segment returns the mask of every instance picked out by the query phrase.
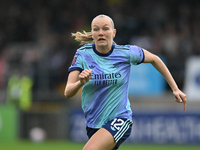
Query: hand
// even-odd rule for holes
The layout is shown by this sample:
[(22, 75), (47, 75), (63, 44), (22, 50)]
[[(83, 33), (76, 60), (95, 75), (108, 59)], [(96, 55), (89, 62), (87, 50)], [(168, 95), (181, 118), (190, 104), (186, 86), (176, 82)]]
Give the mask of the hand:
[(175, 101), (179, 103), (183, 103), (184, 105), (184, 112), (186, 110), (186, 106), (187, 102), (186, 97), (186, 93), (185, 95), (182, 91), (178, 90), (175, 90), (177, 91), (173, 91), (173, 93), (175, 97)]
[(91, 70), (86, 69), (82, 71), (79, 75), (79, 80), (81, 84), (82, 85), (83, 85), (89, 81), (91, 77), (92, 71), (93, 70)]

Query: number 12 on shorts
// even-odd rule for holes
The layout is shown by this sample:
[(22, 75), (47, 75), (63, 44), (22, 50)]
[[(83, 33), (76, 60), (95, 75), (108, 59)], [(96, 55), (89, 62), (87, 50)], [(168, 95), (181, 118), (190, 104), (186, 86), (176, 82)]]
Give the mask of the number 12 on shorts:
[(119, 130), (124, 123), (124, 120), (123, 120), (119, 118), (120, 119), (116, 118), (112, 121), (111, 126), (112, 126), (116, 129)]

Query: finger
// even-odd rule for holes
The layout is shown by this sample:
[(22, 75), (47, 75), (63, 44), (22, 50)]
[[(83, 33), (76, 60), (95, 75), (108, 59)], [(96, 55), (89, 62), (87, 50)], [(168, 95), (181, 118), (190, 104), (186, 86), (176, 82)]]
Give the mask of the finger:
[(179, 95), (177, 95), (175, 96), (176, 100), (175, 101), (179, 103), (182, 103), (182, 100)]
[(86, 70), (85, 70), (80, 74), (84, 77), (86, 77), (90, 75), (90, 73)]
[(184, 103), (184, 111), (186, 111), (186, 107), (187, 101), (185, 96), (183, 99), (182, 97), (182, 99)]
[(85, 73), (81, 73), (79, 76), (79, 78), (80, 78), (84, 79), (86, 76), (86, 74)]
[(92, 72), (91, 68), (90, 70), (86, 70), (86, 71), (91, 77)]
[(87, 78), (90, 78), (92, 73), (92, 72), (91, 68), (90, 70), (86, 69), (85, 72), (87, 74)]
[(93, 70), (91, 70), (86, 69), (82, 72), (88, 76), (89, 75), (91, 75), (92, 71)]
[(86, 69), (84, 70), (83, 70), (79, 76), (79, 79), (83, 80), (81, 81), (85, 83), (89, 81), (91, 77), (91, 70)]
[(183, 103), (181, 102), (177, 99), (174, 100), (178, 103)]
[(186, 103), (184, 101), (184, 111), (186, 111)]
[(185, 96), (181, 96), (182, 101), (185, 103), (187, 103), (186, 96), (185, 94)]

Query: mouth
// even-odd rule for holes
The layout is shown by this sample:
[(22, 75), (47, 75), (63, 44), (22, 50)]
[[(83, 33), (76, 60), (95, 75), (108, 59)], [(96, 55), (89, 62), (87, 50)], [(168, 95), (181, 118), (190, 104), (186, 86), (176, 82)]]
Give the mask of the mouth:
[(103, 38), (99, 38), (98, 41), (100, 42), (104, 42), (106, 40)]

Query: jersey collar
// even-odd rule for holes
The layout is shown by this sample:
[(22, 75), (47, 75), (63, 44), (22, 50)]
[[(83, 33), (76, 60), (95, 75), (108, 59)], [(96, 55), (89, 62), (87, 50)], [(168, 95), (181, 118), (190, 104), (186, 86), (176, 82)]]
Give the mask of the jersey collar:
[(92, 47), (93, 45), (93, 50), (97, 55), (105, 57), (108, 56), (113, 52), (115, 45), (113, 44), (110, 51), (109, 52), (104, 54), (97, 51), (95, 45), (95, 43), (93, 43)]

